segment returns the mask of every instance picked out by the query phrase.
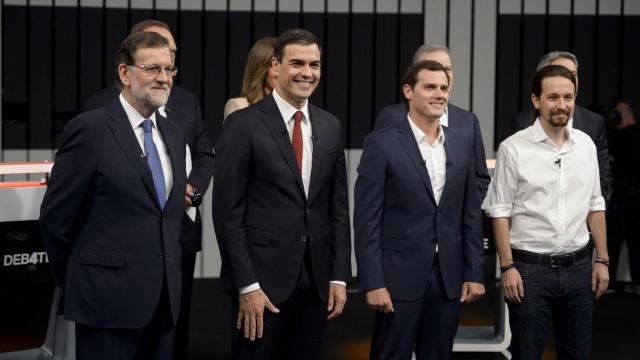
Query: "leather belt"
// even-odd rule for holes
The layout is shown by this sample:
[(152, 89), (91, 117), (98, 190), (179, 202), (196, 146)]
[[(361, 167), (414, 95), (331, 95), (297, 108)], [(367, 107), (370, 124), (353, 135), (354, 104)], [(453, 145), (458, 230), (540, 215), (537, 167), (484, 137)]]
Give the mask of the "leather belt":
[(574, 252), (561, 254), (542, 254), (516, 249), (512, 249), (513, 260), (530, 264), (536, 264), (548, 266), (552, 268), (561, 268), (575, 263), (589, 256), (589, 250), (588, 246), (586, 246)]

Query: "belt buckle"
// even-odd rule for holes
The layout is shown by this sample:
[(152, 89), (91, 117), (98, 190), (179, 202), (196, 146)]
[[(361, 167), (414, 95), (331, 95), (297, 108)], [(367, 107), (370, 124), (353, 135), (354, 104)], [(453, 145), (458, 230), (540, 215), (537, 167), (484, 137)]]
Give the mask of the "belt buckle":
[[(560, 262), (560, 258), (565, 254), (551, 254), (550, 257), (550, 267), (553, 268), (558, 268), (562, 267), (562, 264)], [(554, 260), (557, 258), (559, 260)]]

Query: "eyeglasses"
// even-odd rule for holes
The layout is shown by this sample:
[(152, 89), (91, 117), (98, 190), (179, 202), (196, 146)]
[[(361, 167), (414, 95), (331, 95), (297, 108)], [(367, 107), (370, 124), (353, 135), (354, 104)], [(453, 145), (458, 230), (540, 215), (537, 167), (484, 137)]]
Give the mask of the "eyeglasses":
[(173, 77), (177, 74), (178, 70), (178, 67), (171, 65), (173, 66), (164, 67), (157, 65), (151, 65), (149, 66), (133, 64), (129, 66), (134, 66), (139, 68), (143, 70), (147, 74), (154, 76), (154, 77), (160, 75), (163, 69), (165, 73), (168, 77)]

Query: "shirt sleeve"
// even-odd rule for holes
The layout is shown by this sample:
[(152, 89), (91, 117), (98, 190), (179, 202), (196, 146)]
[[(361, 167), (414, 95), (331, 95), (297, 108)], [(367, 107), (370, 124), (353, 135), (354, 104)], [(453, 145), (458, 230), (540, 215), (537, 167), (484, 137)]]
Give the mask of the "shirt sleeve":
[(517, 157), (513, 148), (510, 143), (503, 142), (499, 148), (495, 166), (494, 177), (489, 194), (489, 201), (486, 211), (487, 215), (492, 218), (511, 217), (517, 188)]
[(591, 167), (593, 170), (593, 176), (595, 179), (594, 186), (592, 190), (591, 197), (589, 204), (589, 212), (600, 211), (604, 211), (606, 207), (604, 197), (602, 196), (600, 170), (598, 159), (598, 154), (596, 151), (595, 145), (592, 148), (593, 157), (592, 155)]

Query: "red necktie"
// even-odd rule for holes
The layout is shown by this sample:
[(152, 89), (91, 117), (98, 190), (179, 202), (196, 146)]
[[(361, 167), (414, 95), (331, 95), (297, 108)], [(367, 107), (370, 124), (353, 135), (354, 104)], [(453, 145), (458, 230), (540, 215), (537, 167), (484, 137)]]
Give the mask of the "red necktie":
[(292, 140), (293, 149), (295, 154), (296, 160), (298, 164), (300, 172), (302, 172), (302, 164), (303, 144), (303, 140), (301, 126), (302, 115), (303, 115), (301, 111), (296, 111), (294, 115), (294, 124)]

